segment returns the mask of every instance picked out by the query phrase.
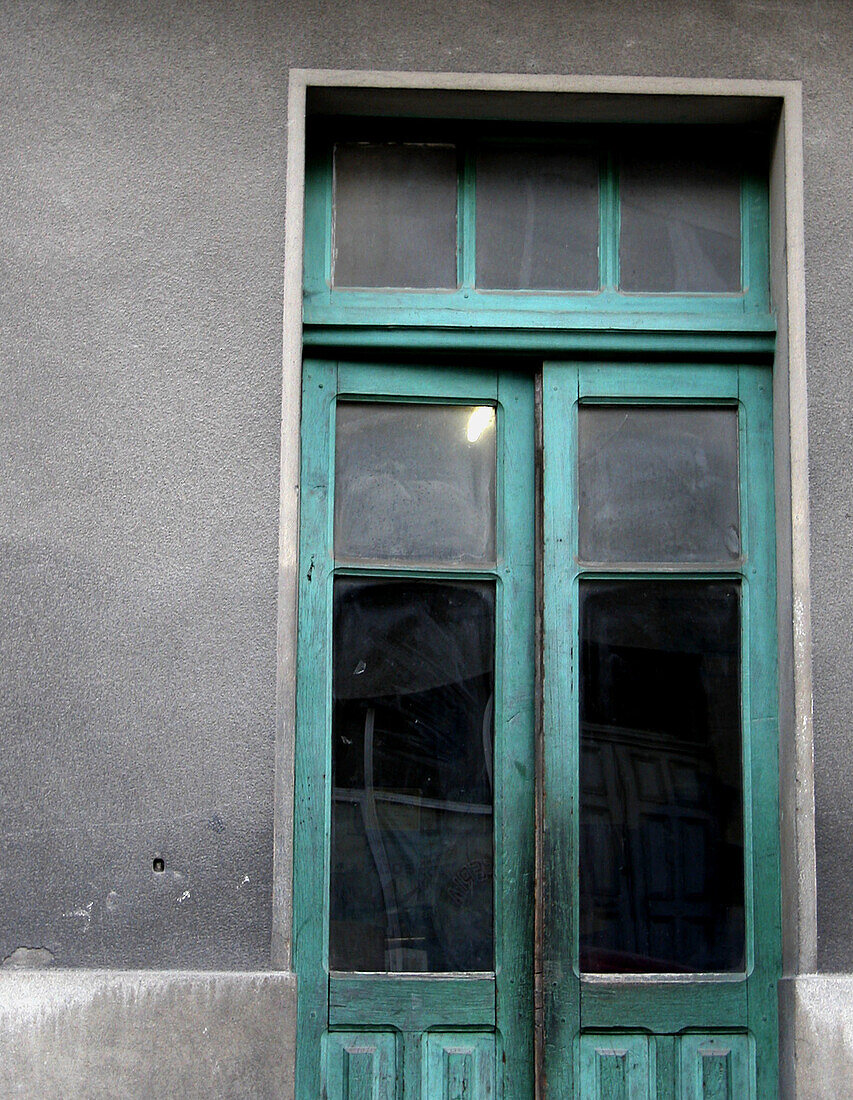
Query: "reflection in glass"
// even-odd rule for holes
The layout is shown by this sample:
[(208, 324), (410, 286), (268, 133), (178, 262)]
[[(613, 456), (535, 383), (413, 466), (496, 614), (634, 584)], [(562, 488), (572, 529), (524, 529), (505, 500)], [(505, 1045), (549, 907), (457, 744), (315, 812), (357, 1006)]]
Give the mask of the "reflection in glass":
[(736, 408), (599, 406), (583, 405), (579, 407), (579, 553), (581, 560), (601, 562), (732, 562), (740, 557), (738, 466), (738, 416)]
[(334, 284), (339, 287), (453, 288), (457, 286), (457, 156), (453, 146), (404, 144), (341, 144), (335, 148), (334, 225)]
[(330, 930), (330, 967), (350, 971), (487, 971), (493, 969), (493, 797), (494, 589), (492, 584), (401, 580), (337, 579), (334, 592), (334, 690)]
[(476, 285), (481, 289), (596, 290), (599, 285), (598, 162), (594, 154), (572, 152), (553, 146), (512, 146), (481, 147), (476, 158)]
[(744, 859), (740, 703), (740, 621), (738, 584), (726, 581), (609, 580), (581, 582), (580, 966), (586, 972), (735, 971), (744, 967)]
[(335, 555), (339, 560), (360, 561), (380, 560), (485, 563), (495, 560), (495, 409), (490, 406), (470, 406), (341, 402), (337, 406), (335, 476)]
[(708, 151), (662, 152), (624, 156), (620, 171), (621, 229), (620, 252), (620, 286), (624, 291), (654, 293), (723, 293), (741, 290), (740, 173), (722, 163), (718, 149)]

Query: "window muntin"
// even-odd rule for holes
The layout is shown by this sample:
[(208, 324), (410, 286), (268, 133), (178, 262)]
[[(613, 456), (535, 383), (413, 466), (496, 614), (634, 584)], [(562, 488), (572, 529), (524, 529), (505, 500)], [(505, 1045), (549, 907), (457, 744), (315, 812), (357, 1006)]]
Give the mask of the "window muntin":
[(639, 368), (617, 371), (580, 366), (571, 408), (575, 501), (566, 529), (572, 552), (576, 608), (570, 617), (578, 648), (572, 664), (577, 683), (578, 925), (574, 950), (578, 972), (591, 982), (619, 972), (650, 988), (665, 974), (743, 974), (750, 967), (748, 854), (746, 850), (749, 786), (744, 741), (750, 665), (748, 620), (754, 594), (749, 590), (749, 461), (758, 437), (749, 435), (741, 391), (752, 401), (748, 369), (719, 370), (666, 366)]
[[(334, 581), (331, 855), (329, 894), (329, 967), (334, 971), (447, 973), (494, 971), (494, 734), (496, 583), (482, 572), (495, 570), (498, 478), (496, 405), (490, 403), (337, 399), (335, 406), (334, 521)], [(480, 576), (464, 579), (475, 568)]]

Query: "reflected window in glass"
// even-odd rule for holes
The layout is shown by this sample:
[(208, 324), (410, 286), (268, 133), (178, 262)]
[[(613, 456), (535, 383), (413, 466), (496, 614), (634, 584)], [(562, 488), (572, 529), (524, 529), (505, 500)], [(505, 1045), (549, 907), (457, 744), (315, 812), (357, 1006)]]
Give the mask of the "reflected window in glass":
[(736, 581), (658, 580), (582, 581), (580, 609), (580, 962), (586, 972), (716, 972), (741, 970), (745, 964), (744, 858), (740, 659), (740, 591)]
[(334, 703), (332, 773), (333, 791), (331, 851), (330, 962), (332, 969), (355, 971), (490, 971), (493, 967), (493, 830), (494, 588), (491, 583), (339, 578), (334, 588)]

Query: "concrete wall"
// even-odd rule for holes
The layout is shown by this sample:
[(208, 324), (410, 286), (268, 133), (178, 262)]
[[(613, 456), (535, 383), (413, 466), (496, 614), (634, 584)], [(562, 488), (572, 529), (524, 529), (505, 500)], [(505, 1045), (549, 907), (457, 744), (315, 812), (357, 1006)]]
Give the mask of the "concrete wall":
[(135, 971), (100, 972), (84, 970), (62, 970), (33, 974), (0, 973), (0, 1094), (7, 1100), (110, 1100), (117, 1097), (150, 1100), (210, 1100), (211, 1096), (237, 1100), (289, 1100), (293, 1093), (293, 1036), (289, 1023), (295, 1012), (295, 984), (292, 978), (271, 974), (211, 973), (178, 975)]
[(350, 3), (153, 0), (131, 5), (114, 0), (0, 0), (0, 540), (0, 730), (0, 958), (72, 966), (262, 969), (270, 964), (277, 543), (286, 90), (290, 66), (787, 78), (804, 84), (815, 709), (819, 964), (823, 971), (853, 971), (853, 738), (848, 717), (853, 711), (853, 544), (850, 315), (853, 308), (853, 18), (848, 0), (652, 0), (645, 3), (525, 0), (360, 0)]
[(795, 1096), (801, 1100), (841, 1100), (851, 1095), (853, 1078), (853, 979), (848, 975), (813, 975), (781, 982), (780, 1001), (783, 1023), (782, 1048), (787, 1055), (781, 1066), (782, 1097)]
[[(0, 444), (0, 592), (0, 698), (3, 757), (0, 786), (0, 961), (20, 946), (46, 948), (60, 966), (256, 968), (269, 963), (271, 897), (283, 178), (286, 74), (278, 51), (288, 20), (227, 5), (26, 3), (0, 5)], [(157, 855), (166, 861), (162, 875), (151, 870)]]

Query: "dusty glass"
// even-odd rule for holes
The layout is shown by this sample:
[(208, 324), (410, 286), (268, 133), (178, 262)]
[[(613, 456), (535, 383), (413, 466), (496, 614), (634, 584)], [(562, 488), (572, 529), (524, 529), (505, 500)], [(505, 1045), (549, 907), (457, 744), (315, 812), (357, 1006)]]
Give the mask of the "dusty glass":
[(596, 290), (599, 285), (598, 250), (599, 231), (598, 160), (593, 154), (568, 151), (553, 146), (489, 146), (479, 149), (476, 160), (476, 286), (482, 289)]
[(740, 558), (738, 459), (738, 413), (734, 407), (656, 407), (580, 405), (578, 419), (579, 554), (582, 560), (601, 562), (691, 562), (730, 563)]
[(495, 491), (496, 469), (495, 408), (488, 406), (368, 402), (341, 402), (337, 407), (335, 461), (335, 555), (338, 560), (476, 563), (490, 563), (495, 558)]
[(621, 162), (619, 188), (621, 205), (620, 286), (624, 291), (654, 293), (735, 293), (741, 288), (740, 172), (722, 163), (719, 151), (691, 150), (625, 155)]
[(404, 144), (343, 144), (336, 146), (334, 157), (333, 280), (335, 287), (452, 288), (457, 286), (457, 152), (453, 146)]

